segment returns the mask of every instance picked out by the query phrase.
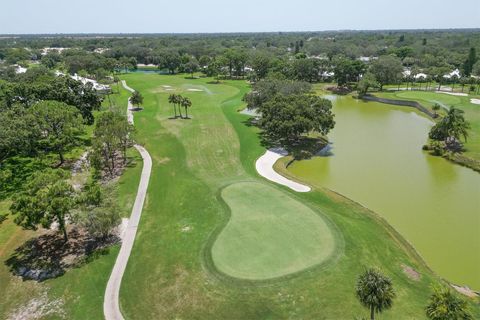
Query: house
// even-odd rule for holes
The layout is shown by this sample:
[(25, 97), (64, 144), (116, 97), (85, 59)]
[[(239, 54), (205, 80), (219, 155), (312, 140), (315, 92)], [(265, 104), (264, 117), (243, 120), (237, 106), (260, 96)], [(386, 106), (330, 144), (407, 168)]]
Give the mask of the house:
[[(98, 82), (92, 79), (85, 78), (80, 76), (76, 74), (72, 75), (69, 76), (74, 80), (82, 82), (84, 85), (88, 83), (92, 84), (93, 89), (99, 92), (107, 92), (111, 91), (111, 90), (110, 86), (98, 83)], [(65, 76), (65, 74), (57, 70), (55, 73), (56, 76)]]
[(443, 77), (446, 79), (450, 79), (454, 77), (459, 78), (461, 77), (459, 69), (456, 69), (454, 70), (448, 74), (445, 74)]

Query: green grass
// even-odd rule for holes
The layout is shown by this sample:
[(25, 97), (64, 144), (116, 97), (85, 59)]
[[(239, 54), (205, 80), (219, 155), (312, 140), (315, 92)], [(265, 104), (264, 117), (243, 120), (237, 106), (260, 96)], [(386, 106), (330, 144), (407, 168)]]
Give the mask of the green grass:
[(472, 104), (469, 99), (477, 97), (479, 96), (457, 96), (441, 93), (418, 91), (398, 91), (394, 92), (378, 92), (373, 95), (381, 97), (394, 99), (407, 100), (412, 100), (417, 101), (426, 107), (431, 108), (436, 102), (447, 107), (454, 106), (465, 111), (465, 118), (471, 123), (471, 128), (469, 131), (469, 137), (465, 145), (466, 151), (464, 155), (480, 161), (480, 105)]
[[(221, 189), (235, 182), (258, 179), (254, 166), (255, 161), (264, 151), (260, 144), (256, 128), (245, 125), (247, 117), (236, 112), (243, 107), (242, 95), (250, 89), (244, 81), (225, 81), (220, 84), (210, 84), (211, 79), (189, 79), (183, 75), (169, 76), (136, 73), (122, 76), (131, 87), (141, 92), (145, 97), (144, 110), (135, 114), (138, 140), (145, 144), (153, 159), (153, 169), (146, 201), (133, 251), (123, 279), (120, 295), (121, 308), (126, 319), (346, 319), (369, 314), (355, 298), (354, 289), (357, 276), (370, 266), (376, 266), (393, 279), (397, 294), (393, 309), (382, 315), (378, 319), (422, 319), (432, 284), (440, 280), (424, 264), (407, 242), (375, 214), (345, 198), (321, 189), (316, 189), (306, 194), (298, 194), (279, 186), (274, 188), (304, 204), (334, 225), (343, 239), (344, 251), (333, 263), (322, 268), (312, 268), (295, 276), (271, 281), (266, 285), (240, 283), (228, 277), (220, 277), (208, 261), (213, 237), (229, 219), (229, 209), (217, 198)], [(191, 120), (170, 120), (173, 110), (166, 100), (171, 92), (184, 94), (192, 99)], [(419, 281), (410, 280), (403, 271), (402, 264), (415, 268), (422, 275)], [(202, 92), (187, 92), (188, 87), (209, 89)], [(166, 90), (167, 85), (173, 87), (174, 91)]]
[(227, 224), (218, 236), (212, 248), (212, 256), (215, 266), (222, 272), (230, 276), (243, 279), (262, 280), (284, 276), (320, 264), (333, 256), (335, 249), (335, 238), (329, 226), (322, 217), (300, 202), (277, 190), (268, 185), (256, 182), (240, 182), (228, 186), (221, 191), (221, 196), (231, 210), (231, 216)]
[[(208, 260), (216, 232), (222, 231), (229, 218), (229, 209), (218, 199), (219, 191), (235, 182), (259, 179), (254, 167), (255, 161), (264, 151), (259, 142), (256, 128), (244, 125), (248, 117), (235, 112), (243, 107), (242, 95), (250, 89), (244, 81), (226, 81), (221, 84), (210, 84), (211, 79), (186, 79), (184, 75), (170, 76), (137, 73), (122, 76), (132, 88), (139, 90), (145, 97), (144, 110), (135, 114), (137, 140), (145, 144), (153, 158), (153, 169), (148, 192), (134, 248), (123, 279), (120, 298), (122, 311), (127, 319), (346, 319), (369, 314), (358, 302), (353, 294), (356, 277), (367, 267), (376, 266), (393, 279), (397, 295), (393, 308), (377, 318), (382, 319), (423, 319), (431, 284), (440, 281), (423, 263), (408, 244), (378, 216), (355, 203), (336, 194), (318, 188), (307, 194), (300, 194), (262, 180), (262, 185), (269, 186), (270, 192), (294, 199), (308, 207), (309, 216), (315, 221), (326, 221), (336, 231), (334, 235), (343, 249), (338, 257), (321, 268), (313, 267), (294, 276), (270, 281), (266, 284), (254, 282), (250, 284), (240, 283), (229, 277), (220, 277)], [(119, 247), (113, 247), (108, 253), (77, 269), (68, 271), (64, 276), (41, 283), (20, 280), (12, 276), (4, 264), (0, 264), (0, 281), (2, 292), (0, 299), (0, 318), (5, 318), (11, 311), (47, 290), (50, 299), (63, 299), (66, 319), (103, 319), (103, 293)], [(36, 233), (21, 230), (9, 219), (0, 226), (0, 258), (3, 262), (12, 251)], [(173, 112), (167, 101), (168, 93), (162, 85), (170, 85), (193, 100), (192, 120), (169, 120)], [(137, 165), (128, 169), (119, 181), (119, 200), (123, 215), (129, 211), (138, 185), (139, 159), (137, 155)], [(414, 268), (422, 275), (419, 281), (410, 280), (402, 271), (402, 263)], [(120, 89), (120, 94), (112, 96), (112, 103), (126, 108), (127, 91)], [(0, 214), (8, 209), (8, 199), (0, 203)], [(208, 89), (202, 92), (191, 92), (188, 88)], [(474, 315), (480, 318), (480, 312), (477, 306)], [(312, 213), (320, 215), (313, 219)], [(270, 195), (265, 193), (265, 202)], [(269, 201), (264, 205), (275, 205)]]

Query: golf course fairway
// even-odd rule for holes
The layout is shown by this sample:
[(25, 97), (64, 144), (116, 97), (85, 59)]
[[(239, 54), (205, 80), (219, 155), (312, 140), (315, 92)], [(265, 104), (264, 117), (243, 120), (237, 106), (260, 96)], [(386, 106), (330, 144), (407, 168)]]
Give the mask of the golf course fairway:
[(335, 239), (328, 225), (321, 217), (306, 206), (298, 201), (268, 185), (256, 182), (240, 182), (228, 186), (222, 190), (221, 196), (231, 210), (231, 216), (228, 223), (217, 238), (212, 249), (212, 256), (215, 266), (222, 272), (233, 277), (252, 280), (264, 280), (283, 276), (300, 271), (321, 263), (328, 259), (334, 251)]
[[(311, 192), (300, 193), (262, 178), (255, 169), (255, 162), (265, 151), (255, 126), (248, 125), (249, 116), (238, 113), (245, 105), (241, 98), (251, 89), (244, 80), (222, 80), (219, 84), (213, 78), (194, 78), (184, 75), (143, 74), (139, 72), (120, 75), (121, 79), (144, 96), (143, 110), (134, 113), (137, 142), (145, 147), (152, 156), (152, 172), (138, 232), (120, 289), (120, 305), (124, 319), (348, 319), (365, 314), (365, 310), (355, 297), (354, 290), (356, 279), (367, 267), (377, 267), (392, 279), (398, 296), (391, 311), (382, 315), (382, 319), (422, 319), (432, 284), (441, 281), (428, 267), (409, 244), (378, 215), (339, 195), (315, 186)], [(193, 106), (187, 111), (191, 119), (171, 119), (175, 112), (167, 99), (172, 92), (190, 98)], [(421, 277), (412, 280), (405, 272), (405, 266), (413, 268)], [(477, 307), (473, 314), (480, 315)]]

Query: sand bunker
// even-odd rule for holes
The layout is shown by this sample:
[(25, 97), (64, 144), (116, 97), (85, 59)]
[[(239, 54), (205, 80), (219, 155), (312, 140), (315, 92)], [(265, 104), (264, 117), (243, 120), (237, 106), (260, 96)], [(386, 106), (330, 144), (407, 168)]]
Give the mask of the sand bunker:
[(239, 112), (242, 114), (249, 115), (249, 116), (256, 117), (260, 117), (260, 114), (255, 110), (257, 109), (251, 109), (245, 108)]
[(169, 85), (162, 85), (163, 88), (171, 88), (171, 86)]
[(284, 149), (278, 148), (274, 148), (266, 151), (264, 155), (259, 158), (256, 162), (256, 169), (259, 174), (269, 180), (280, 184), (288, 187), (297, 192), (307, 192), (311, 191), (311, 187), (290, 180), (279, 174), (273, 169), (273, 166), (277, 160), (289, 154)]
[(201, 92), (204, 90), (191, 88), (189, 89), (187, 89), (187, 91), (196, 92)]
[(436, 93), (440, 93), (447, 94), (455, 96), (468, 96), (468, 94), (464, 93), (449, 92), (441, 91), (436, 91)]
[(470, 101), (472, 104), (476, 104), (480, 105), (480, 99), (470, 99)]

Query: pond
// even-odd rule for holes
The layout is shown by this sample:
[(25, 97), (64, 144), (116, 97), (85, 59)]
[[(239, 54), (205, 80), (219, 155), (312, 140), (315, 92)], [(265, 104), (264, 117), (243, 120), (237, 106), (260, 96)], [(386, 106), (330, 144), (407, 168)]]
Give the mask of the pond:
[(373, 102), (362, 102), (349, 97), (329, 97), (333, 101), (336, 124), (335, 129), (328, 135), (332, 144), (331, 155), (295, 162), (289, 167), (289, 171), (303, 180), (334, 190), (374, 211), (382, 216), (410, 242), (436, 273), (454, 283), (469, 286), (475, 290), (480, 290), (480, 174), (439, 157), (434, 157), (421, 150), (433, 122), (409, 107), (399, 107)]

